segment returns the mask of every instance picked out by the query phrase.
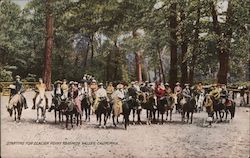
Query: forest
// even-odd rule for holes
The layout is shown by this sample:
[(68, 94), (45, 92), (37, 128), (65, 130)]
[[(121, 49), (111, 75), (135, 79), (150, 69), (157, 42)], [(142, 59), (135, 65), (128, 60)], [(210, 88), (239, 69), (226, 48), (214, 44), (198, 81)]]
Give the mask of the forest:
[(172, 86), (178, 81), (182, 83), (196, 83), (201, 81), (205, 83), (211, 83), (215, 82), (224, 84), (249, 81), (250, 77), (249, 71), (250, 67), (249, 53), (250, 47), (249, 37), (250, 21), (249, 15), (250, 1), (244, 0), (30, 0), (23, 8), (10, 0), (2, 0), (0, 4), (0, 81), (12, 81), (17, 74), (27, 81), (36, 81), (41, 76), (48, 83), (64, 79), (79, 81), (86, 74), (90, 74), (100, 81), (124, 81), (128, 82), (136, 80), (141, 81), (148, 80), (152, 82), (158, 80), (165, 82), (169, 82)]

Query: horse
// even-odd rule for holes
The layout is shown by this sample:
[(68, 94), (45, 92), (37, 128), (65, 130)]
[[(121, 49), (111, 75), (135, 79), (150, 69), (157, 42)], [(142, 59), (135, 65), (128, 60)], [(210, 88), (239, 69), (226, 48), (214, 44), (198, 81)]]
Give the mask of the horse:
[(236, 108), (235, 103), (233, 100), (227, 99), (226, 98), (225, 105), (225, 109), (226, 115), (225, 120), (227, 120), (228, 113), (230, 113), (231, 117), (231, 119), (233, 119), (235, 115), (235, 106)]
[(63, 118), (62, 113), (60, 107), (62, 100), (60, 96), (54, 96), (52, 99), (52, 103), (55, 105), (53, 106), (55, 117), (55, 122), (56, 124), (57, 115), (57, 111), (59, 115), (59, 122), (63, 121)]
[[(156, 99), (154, 95), (150, 95), (147, 93), (142, 92), (138, 97), (140, 107), (143, 107), (141, 108), (146, 110), (146, 112), (147, 124), (151, 124), (152, 122), (152, 118), (155, 111), (156, 103)], [(139, 124), (141, 122), (140, 117), (141, 112), (139, 110), (138, 113), (138, 120)]]
[[(161, 122), (163, 125), (164, 120), (163, 122), (163, 115), (165, 114), (166, 110), (167, 100), (165, 95), (164, 97), (160, 98), (157, 103), (157, 115), (158, 125), (159, 123), (159, 116), (161, 113)], [(154, 119), (155, 117), (155, 112), (154, 114)]]
[(90, 122), (91, 108), (91, 104), (88, 97), (85, 95), (84, 94), (81, 100), (81, 108), (83, 112), (84, 110), (85, 114), (85, 121), (86, 121)]
[(20, 121), (22, 112), (23, 105), (24, 103), (22, 99), (20, 94), (16, 94), (12, 97), (11, 98), (8, 104), (7, 109), (10, 115), (10, 117), (12, 117), (13, 111), (14, 109), (14, 116), (15, 114), (14, 120), (17, 121), (17, 118), (19, 122)]
[[(189, 123), (189, 117), (190, 119), (190, 124), (192, 124), (193, 120), (193, 114), (196, 108), (196, 102), (194, 97), (189, 98), (191, 99), (186, 99), (186, 98), (182, 96), (182, 99), (180, 100), (181, 110), (182, 122), (185, 122), (185, 114), (187, 117), (187, 123)], [(190, 115), (191, 113), (191, 117)]]
[(129, 97), (127, 101), (129, 106), (129, 110), (131, 114), (131, 110), (133, 114), (133, 124), (135, 124), (135, 113), (137, 113), (137, 118), (138, 118), (137, 122), (140, 123), (141, 123), (140, 116), (141, 111), (142, 109), (140, 105), (139, 104), (139, 100), (135, 99), (137, 98)]
[(112, 117), (113, 119), (113, 123), (115, 127), (116, 125), (115, 120), (115, 116), (117, 119), (117, 124), (118, 122), (118, 117), (120, 114), (123, 115), (124, 121), (124, 127), (126, 131), (127, 129), (128, 124), (129, 126), (129, 121), (130, 109), (129, 105), (128, 100), (124, 99), (122, 101), (121, 99), (122, 105), (122, 114), (121, 112), (118, 116), (116, 112), (115, 114), (113, 110), (113, 113)]
[(219, 113), (220, 121), (221, 123), (224, 116), (225, 105), (224, 104), (225, 101), (221, 98), (219, 99), (215, 99), (212, 95), (213, 106), (216, 116), (217, 121), (218, 119), (218, 115)]
[(168, 120), (168, 116), (170, 112), (170, 121), (172, 121), (172, 112), (174, 108), (175, 104), (175, 100), (173, 96), (169, 95), (171, 96), (166, 97), (167, 101), (166, 108), (166, 120)]
[(39, 93), (35, 100), (35, 104), (37, 109), (37, 118), (36, 122), (39, 123), (39, 109), (41, 109), (41, 116), (43, 120), (43, 123), (46, 123), (46, 119), (45, 121), (46, 115), (46, 103), (45, 94), (43, 93)]
[(99, 98), (98, 97), (99, 101), (95, 114), (96, 112), (97, 118), (97, 119), (99, 122), (99, 128), (103, 127), (101, 125), (102, 119), (102, 115), (104, 115), (104, 128), (106, 128), (106, 124), (109, 114), (110, 116), (111, 110), (111, 109), (106, 98)]
[(68, 129), (68, 125), (69, 119), (70, 118), (71, 127), (73, 128), (73, 115), (74, 117), (74, 114), (77, 119), (77, 127), (79, 124), (79, 116), (80, 118), (80, 125), (82, 125), (81, 116), (82, 115), (78, 112), (73, 100), (70, 97), (69, 99), (62, 101), (60, 105), (60, 109), (62, 112), (62, 114), (66, 116), (66, 129)]

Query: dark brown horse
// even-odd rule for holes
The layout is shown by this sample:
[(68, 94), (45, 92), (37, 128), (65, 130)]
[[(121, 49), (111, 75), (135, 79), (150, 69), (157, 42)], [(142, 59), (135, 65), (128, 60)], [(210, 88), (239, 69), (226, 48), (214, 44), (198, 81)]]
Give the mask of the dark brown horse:
[(193, 121), (193, 114), (196, 108), (196, 102), (194, 97), (189, 98), (189, 99), (182, 97), (181, 102), (180, 100), (181, 110), (182, 122), (185, 122), (185, 115), (187, 118), (187, 123), (189, 123), (189, 118), (190, 120), (191, 125)]
[(71, 127), (73, 128), (73, 117), (75, 116), (77, 119), (76, 125), (78, 126), (80, 122), (80, 125), (82, 125), (82, 117), (80, 113), (78, 112), (76, 107), (74, 103), (71, 99), (67, 99), (69, 100), (63, 101), (61, 102), (60, 109), (62, 112), (62, 114), (66, 116), (66, 129), (68, 129), (68, 123), (70, 118)]
[(54, 110), (55, 120), (55, 124), (57, 121), (57, 112), (59, 116), (59, 122), (62, 122), (63, 121), (63, 117), (62, 112), (60, 106), (62, 101), (64, 101), (59, 97), (61, 96), (55, 96), (52, 98), (52, 102), (54, 106), (53, 106), (50, 108)]
[(91, 108), (91, 104), (88, 97), (85, 95), (82, 97), (81, 104), (81, 108), (83, 112), (84, 110), (85, 114), (85, 121), (86, 121), (90, 122)]
[(111, 112), (111, 109), (106, 98), (100, 98), (98, 105), (98, 106), (95, 112), (97, 116), (97, 120), (99, 121), (99, 128), (101, 128), (102, 116), (103, 114), (104, 116), (104, 128), (106, 128), (106, 123), (109, 116)]

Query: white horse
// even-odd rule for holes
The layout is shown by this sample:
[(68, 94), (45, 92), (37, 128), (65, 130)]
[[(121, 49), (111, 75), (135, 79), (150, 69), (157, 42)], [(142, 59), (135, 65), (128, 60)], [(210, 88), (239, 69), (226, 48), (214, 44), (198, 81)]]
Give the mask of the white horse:
[(35, 103), (37, 110), (37, 118), (36, 122), (39, 123), (39, 109), (41, 109), (41, 116), (43, 119), (44, 124), (46, 121), (45, 122), (46, 114), (45, 116), (46, 112), (46, 102), (45, 93), (39, 93), (39, 94), (36, 98)]
[(22, 102), (21, 95), (19, 94), (15, 94), (10, 100), (6, 108), (7, 108), (7, 109), (10, 114), (11, 117), (14, 109), (15, 120), (16, 122), (18, 118), (18, 121), (20, 121), (22, 112), (23, 104), (23, 100)]

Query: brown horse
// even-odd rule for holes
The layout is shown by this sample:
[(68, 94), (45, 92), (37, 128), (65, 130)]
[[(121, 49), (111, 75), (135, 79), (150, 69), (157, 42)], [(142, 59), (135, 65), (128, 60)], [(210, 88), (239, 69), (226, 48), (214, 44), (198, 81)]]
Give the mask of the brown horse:
[(10, 113), (10, 117), (12, 117), (13, 111), (14, 109), (15, 118), (14, 118), (16, 122), (18, 117), (18, 121), (20, 121), (22, 112), (22, 110), (24, 103), (22, 99), (20, 94), (17, 94), (12, 97), (11, 98), (7, 107), (8, 112)]
[[(78, 126), (80, 122), (80, 126), (81, 124), (82, 126), (82, 115), (77, 111), (76, 106), (75, 106), (73, 101), (71, 100), (73, 99), (69, 99), (65, 101), (62, 101), (60, 105), (60, 107), (59, 105), (61, 112), (62, 110), (62, 114), (66, 116), (66, 129), (68, 129), (68, 123), (70, 118), (71, 127), (73, 128), (73, 117), (75, 114), (76, 119), (77, 117), (77, 121), (76, 125)], [(80, 121), (79, 120), (80, 118)]]

